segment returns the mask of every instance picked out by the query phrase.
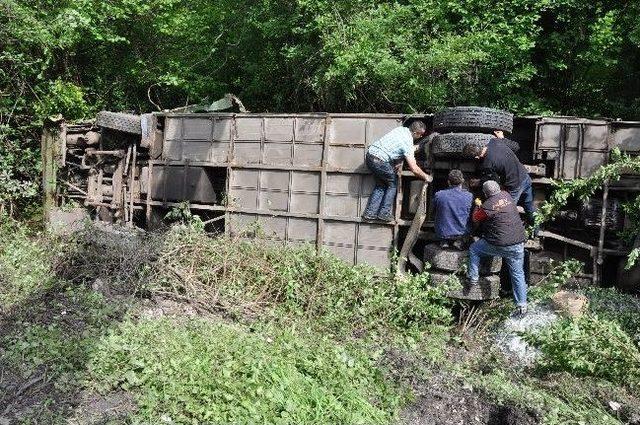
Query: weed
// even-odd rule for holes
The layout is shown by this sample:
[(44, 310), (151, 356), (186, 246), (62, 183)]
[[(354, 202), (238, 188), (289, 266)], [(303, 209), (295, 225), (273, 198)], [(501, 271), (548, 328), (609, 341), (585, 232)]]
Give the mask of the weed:
[(0, 313), (6, 312), (14, 306), (18, 305), (38, 291), (47, 288), (54, 282), (52, 270), (53, 251), (48, 241), (39, 235), (31, 235), (25, 228), (7, 218), (5, 222), (0, 222), (0, 274)]
[(535, 333), (524, 334), (524, 339), (540, 349), (543, 355), (539, 366), (546, 371), (566, 371), (579, 376), (592, 376), (607, 379), (615, 383), (627, 385), (631, 388), (640, 388), (640, 352), (631, 339), (616, 323), (590, 315), (575, 319), (564, 319), (553, 324), (549, 327)]
[(640, 299), (632, 295), (622, 293), (613, 288), (603, 288), (595, 287), (589, 289), (586, 293), (589, 299), (589, 311), (601, 318), (609, 320), (618, 324), (634, 341), (639, 348), (640, 346)]
[(579, 261), (572, 259), (564, 261), (553, 267), (549, 274), (542, 279), (538, 284), (530, 289), (528, 295), (529, 299), (533, 301), (545, 300), (549, 298), (563, 285), (567, 284), (575, 275), (581, 271), (583, 264)]
[(120, 389), (134, 392), (138, 397), (139, 419), (143, 422), (157, 423), (162, 419), (180, 423), (354, 423), (384, 423), (390, 420), (403, 396), (385, 382), (372, 357), (366, 354), (348, 349), (321, 337), (303, 338), (297, 333), (264, 329), (250, 333), (240, 327), (200, 320), (176, 323), (167, 320), (126, 323), (102, 342), (91, 363), (92, 380), (101, 391)]

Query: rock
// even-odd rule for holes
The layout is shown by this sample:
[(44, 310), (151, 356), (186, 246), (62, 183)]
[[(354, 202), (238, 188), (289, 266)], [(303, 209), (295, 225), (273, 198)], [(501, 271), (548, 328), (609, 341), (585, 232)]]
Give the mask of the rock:
[(556, 312), (567, 317), (580, 317), (585, 310), (588, 303), (586, 296), (572, 291), (560, 291), (552, 296), (551, 301)]

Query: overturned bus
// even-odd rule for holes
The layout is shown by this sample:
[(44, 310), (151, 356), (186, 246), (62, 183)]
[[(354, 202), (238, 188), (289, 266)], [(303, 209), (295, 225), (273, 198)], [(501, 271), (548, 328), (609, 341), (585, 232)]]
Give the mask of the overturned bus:
[[(301, 113), (293, 114), (210, 112), (200, 113), (170, 111), (143, 115), (101, 112), (92, 123), (68, 124), (59, 119), (46, 127), (42, 137), (43, 171), (46, 210), (51, 220), (69, 220), (70, 205), (80, 205), (96, 220), (155, 229), (169, 210), (188, 204), (192, 213), (200, 215), (208, 230), (237, 235), (259, 223), (261, 237), (284, 243), (308, 243), (329, 251), (349, 263), (388, 268), (395, 257), (400, 269), (423, 270), (428, 262), (445, 276), (456, 271), (464, 256), (435, 250), (430, 200), (434, 192), (445, 187), (448, 170), (459, 167), (469, 179), (476, 173), (476, 162), (462, 157), (462, 150), (467, 143), (487, 144), (491, 130), (502, 129), (519, 145), (518, 156), (528, 170), (534, 183), (536, 203), (542, 203), (552, 190), (552, 179), (572, 179), (588, 176), (608, 161), (614, 147), (631, 154), (640, 152), (640, 122), (541, 116), (514, 117), (503, 111), (477, 107), (457, 107), (431, 115)], [(586, 265), (580, 280), (637, 290), (640, 285), (640, 270), (623, 268), (630, 249), (618, 235), (628, 224), (621, 205), (635, 197), (640, 189), (639, 175), (624, 175), (619, 181), (607, 183), (589, 201), (573, 201), (540, 232), (540, 243), (529, 250), (528, 273), (533, 284), (549, 272), (551, 261), (575, 257)], [(441, 133), (416, 159), (435, 176), (428, 186), (407, 171), (401, 172), (395, 206), (395, 220), (389, 223), (362, 221), (361, 216), (374, 184), (364, 162), (366, 147), (396, 126), (407, 125), (416, 120), (424, 121), (428, 128)], [(467, 298), (492, 298), (496, 291), (489, 290)]]

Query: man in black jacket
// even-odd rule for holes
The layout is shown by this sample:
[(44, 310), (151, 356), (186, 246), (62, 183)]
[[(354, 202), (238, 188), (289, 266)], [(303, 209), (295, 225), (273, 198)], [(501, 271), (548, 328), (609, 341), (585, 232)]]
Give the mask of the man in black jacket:
[(464, 147), (463, 154), (468, 157), (480, 160), (481, 182), (492, 180), (499, 182), (512, 197), (516, 204), (522, 202), (529, 224), (533, 224), (535, 208), (533, 200), (533, 191), (531, 179), (527, 171), (518, 159), (513, 150), (509, 147), (509, 143), (514, 143), (505, 137), (502, 131), (493, 131), (496, 137), (490, 140), (487, 146), (483, 147), (476, 145), (468, 145)]
[(472, 244), (469, 249), (469, 260), (468, 277), (470, 286), (477, 284), (479, 279), (479, 269), (481, 258), (500, 256), (506, 263), (510, 274), (514, 298), (520, 315), (526, 314), (527, 304), (527, 289), (524, 271), (524, 243), (526, 236), (524, 227), (517, 210), (516, 204), (508, 193), (500, 190), (500, 186), (497, 182), (490, 180), (483, 184), (482, 188), (486, 198), (485, 202), (475, 208), (472, 215), (473, 222), (480, 225), (481, 238)]

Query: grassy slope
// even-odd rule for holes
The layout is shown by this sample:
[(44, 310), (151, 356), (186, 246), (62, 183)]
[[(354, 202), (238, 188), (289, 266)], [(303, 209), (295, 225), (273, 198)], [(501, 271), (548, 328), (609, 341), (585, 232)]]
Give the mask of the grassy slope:
[[(172, 421), (179, 423), (215, 421), (286, 423), (313, 423), (324, 421), (347, 423), (388, 423), (407, 400), (408, 383), (402, 385), (389, 378), (397, 373), (381, 360), (384, 351), (397, 346), (415, 360), (405, 373), (450, 375), (452, 388), (467, 383), (497, 402), (516, 405), (535, 413), (546, 423), (619, 423), (607, 403), (613, 400), (630, 406), (637, 402), (624, 387), (595, 377), (577, 378), (567, 372), (514, 370), (487, 347), (490, 335), (469, 333), (451, 338), (428, 338), (442, 334), (448, 306), (438, 291), (428, 289), (426, 277), (402, 281), (379, 279), (365, 269), (347, 267), (329, 257), (318, 256), (307, 250), (271, 250), (258, 245), (239, 245), (230, 249), (230, 243), (187, 232), (164, 239), (154, 260), (169, 272), (157, 273), (158, 267), (144, 267), (119, 275), (113, 271), (114, 258), (102, 258), (104, 250), (93, 253), (87, 244), (62, 242), (27, 234), (16, 227), (4, 230), (0, 239), (0, 299), (2, 312), (0, 366), (2, 373), (0, 399), (36, 422), (61, 422), (72, 416), (80, 394), (109, 394), (125, 392), (133, 397), (137, 408), (121, 417), (145, 422)], [(104, 296), (86, 287), (97, 277), (117, 281), (135, 281), (138, 294), (159, 292), (179, 297), (203, 295), (196, 304), (203, 313), (200, 317), (140, 318), (138, 300), (129, 294)], [(630, 336), (638, 332), (632, 300), (622, 315), (609, 305), (613, 294), (597, 292), (593, 309), (619, 323)], [(224, 275), (214, 271), (225, 260)], [(175, 247), (190, 253), (175, 257)], [(39, 405), (38, 409), (20, 409), (29, 403)], [(58, 247), (65, 253), (61, 256), (53, 255)], [(460, 344), (474, 347), (465, 351)]]

